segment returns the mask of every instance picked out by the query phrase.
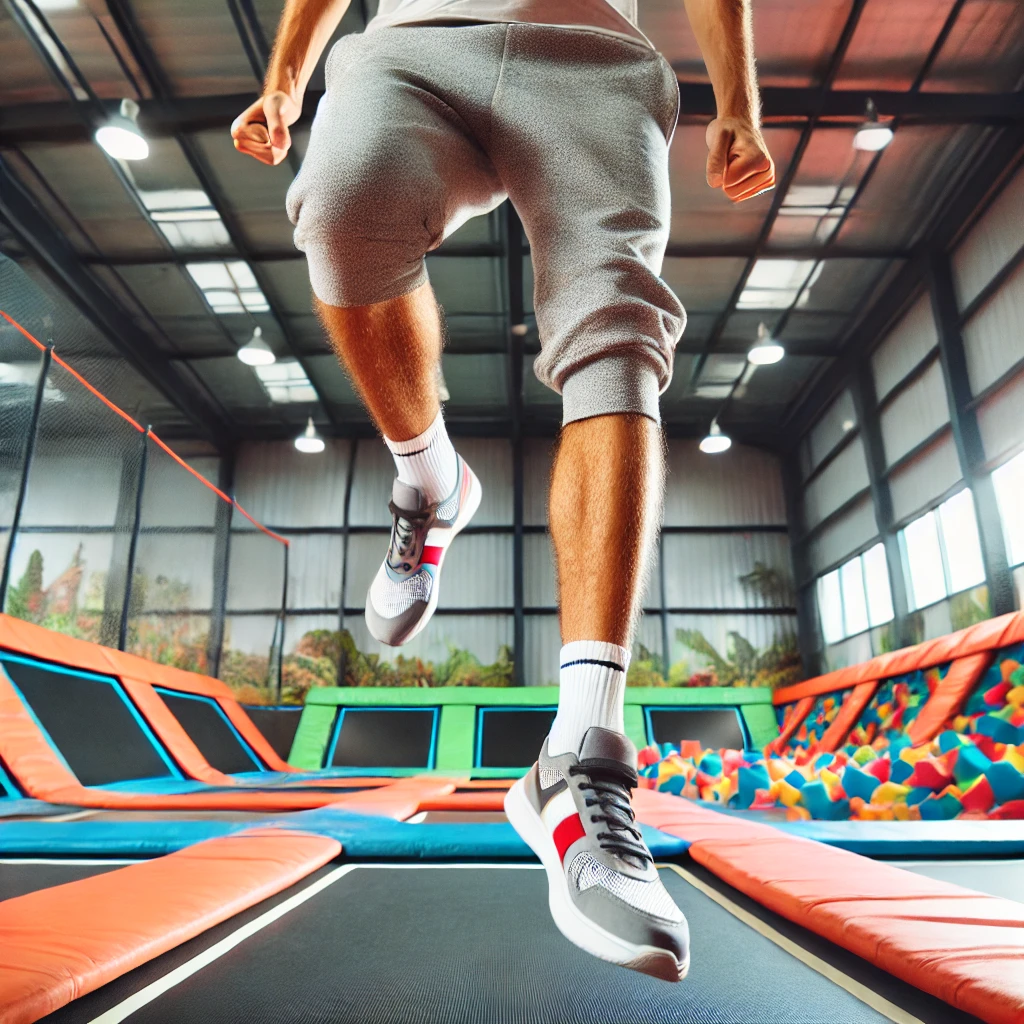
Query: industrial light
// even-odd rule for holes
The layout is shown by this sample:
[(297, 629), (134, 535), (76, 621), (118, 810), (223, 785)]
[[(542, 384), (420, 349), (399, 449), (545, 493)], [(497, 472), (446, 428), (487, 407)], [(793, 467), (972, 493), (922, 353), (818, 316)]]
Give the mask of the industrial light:
[(309, 417), (305, 431), (294, 439), (295, 448), (299, 451), (306, 454), (315, 454), (322, 453), (326, 447), (324, 439), (316, 430), (312, 417)]
[(717, 422), (716, 418), (711, 424), (708, 435), (703, 438), (699, 445), (700, 450), (707, 454), (716, 454), (721, 453), (727, 450), (731, 447), (732, 442), (730, 437), (722, 432)]
[(115, 159), (124, 160), (142, 160), (149, 156), (149, 146), (137, 124), (139, 105), (133, 100), (125, 98), (121, 102), (119, 113), (112, 116), (108, 123), (96, 130), (95, 139), (108, 155)]
[(511, 332), (513, 336), (522, 337), (528, 333), (528, 326), (524, 323), (518, 323), (511, 326)]
[(237, 352), (237, 356), (240, 361), (249, 366), (266, 366), (276, 363), (276, 357), (267, 342), (263, 340), (261, 327), (257, 325), (254, 330), (250, 341), (240, 348)]
[(785, 356), (785, 350), (782, 345), (772, 338), (766, 324), (762, 322), (758, 328), (758, 339), (755, 345), (749, 350), (747, 358), (750, 363), (758, 366), (775, 364)]
[(891, 128), (879, 123), (877, 109), (873, 101), (869, 98), (866, 104), (865, 121), (855, 134), (853, 142), (854, 148), (862, 151), (875, 152), (882, 150), (892, 141), (894, 133)]

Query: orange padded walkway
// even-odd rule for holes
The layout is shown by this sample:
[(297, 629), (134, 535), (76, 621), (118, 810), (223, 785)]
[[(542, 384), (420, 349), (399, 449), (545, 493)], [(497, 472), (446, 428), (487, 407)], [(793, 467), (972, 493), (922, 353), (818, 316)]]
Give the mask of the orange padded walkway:
[(0, 902), (0, 1024), (28, 1024), (294, 884), (341, 853), (341, 845), (336, 840), (300, 833), (267, 829), (208, 841), (167, 856)]
[(729, 884), (771, 910), (866, 959), (912, 985), (992, 1024), (1020, 1024), (1024, 1019), (1024, 909), (1020, 904), (920, 876), (839, 849), (789, 835), (769, 826), (702, 809), (679, 797), (640, 789), (633, 795), (639, 821), (691, 841), (689, 855)]

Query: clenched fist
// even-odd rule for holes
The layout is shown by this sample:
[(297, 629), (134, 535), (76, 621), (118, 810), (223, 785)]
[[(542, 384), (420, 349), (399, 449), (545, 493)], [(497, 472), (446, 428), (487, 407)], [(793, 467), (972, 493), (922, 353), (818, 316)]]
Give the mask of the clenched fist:
[(759, 129), (739, 118), (723, 117), (710, 122), (706, 131), (706, 140), (709, 151), (706, 175), (708, 186), (722, 189), (726, 196), (735, 203), (748, 199), (775, 187), (775, 166)]
[(285, 159), (291, 144), (289, 128), (301, 115), (301, 103), (284, 91), (272, 91), (266, 93), (243, 112), (232, 124), (231, 135), (236, 149), (268, 165), (276, 165)]

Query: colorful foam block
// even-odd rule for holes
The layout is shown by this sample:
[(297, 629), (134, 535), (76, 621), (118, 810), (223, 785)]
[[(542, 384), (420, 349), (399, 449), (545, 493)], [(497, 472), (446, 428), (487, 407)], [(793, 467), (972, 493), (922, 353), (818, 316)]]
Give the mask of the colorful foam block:
[(989, 714), (978, 717), (975, 723), (975, 730), (982, 735), (990, 737), (994, 742), (1013, 744), (1017, 742), (1017, 728), (1007, 721), (995, 715)]
[(1015, 800), (1024, 799), (1024, 775), (1011, 763), (1004, 761), (1000, 761), (992, 764), (985, 772), (985, 776), (990, 784), (997, 803), (1001, 804)]
[(995, 797), (991, 785), (986, 777), (982, 774), (964, 793), (961, 801), (965, 811), (973, 811), (988, 812), (995, 804)]
[(768, 790), (771, 783), (768, 770), (762, 765), (738, 769), (738, 795), (737, 806), (743, 809), (748, 808), (753, 804), (758, 790)]
[(973, 780), (985, 772), (992, 762), (981, 750), (973, 746), (965, 746), (959, 749), (958, 757), (953, 769), (953, 776), (958, 783)]
[(951, 783), (953, 777), (952, 772), (948, 767), (936, 758), (928, 757), (918, 761), (911, 776), (907, 780), (907, 784), (913, 787), (924, 787), (937, 792)]
[(901, 784), (906, 782), (913, 774), (914, 766), (902, 759), (898, 759), (892, 763), (890, 771), (890, 781)]
[(856, 797), (871, 803), (872, 796), (880, 784), (878, 779), (873, 775), (853, 765), (849, 765), (842, 774), (842, 787), (850, 798)]
[(947, 792), (940, 796), (931, 794), (922, 801), (919, 805), (922, 820), (950, 820), (958, 816), (964, 808), (961, 802), (954, 794)]

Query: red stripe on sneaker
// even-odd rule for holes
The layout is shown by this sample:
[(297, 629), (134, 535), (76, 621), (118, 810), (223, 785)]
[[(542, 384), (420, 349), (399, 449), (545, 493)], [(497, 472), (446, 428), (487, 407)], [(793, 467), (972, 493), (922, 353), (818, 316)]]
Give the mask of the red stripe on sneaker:
[(443, 552), (443, 548), (439, 546), (424, 546), (421, 558), (421, 564), (425, 563), (438, 566)]
[(553, 831), (553, 838), (560, 860), (564, 860), (565, 855), (570, 846), (586, 834), (579, 814), (573, 814), (560, 822)]

